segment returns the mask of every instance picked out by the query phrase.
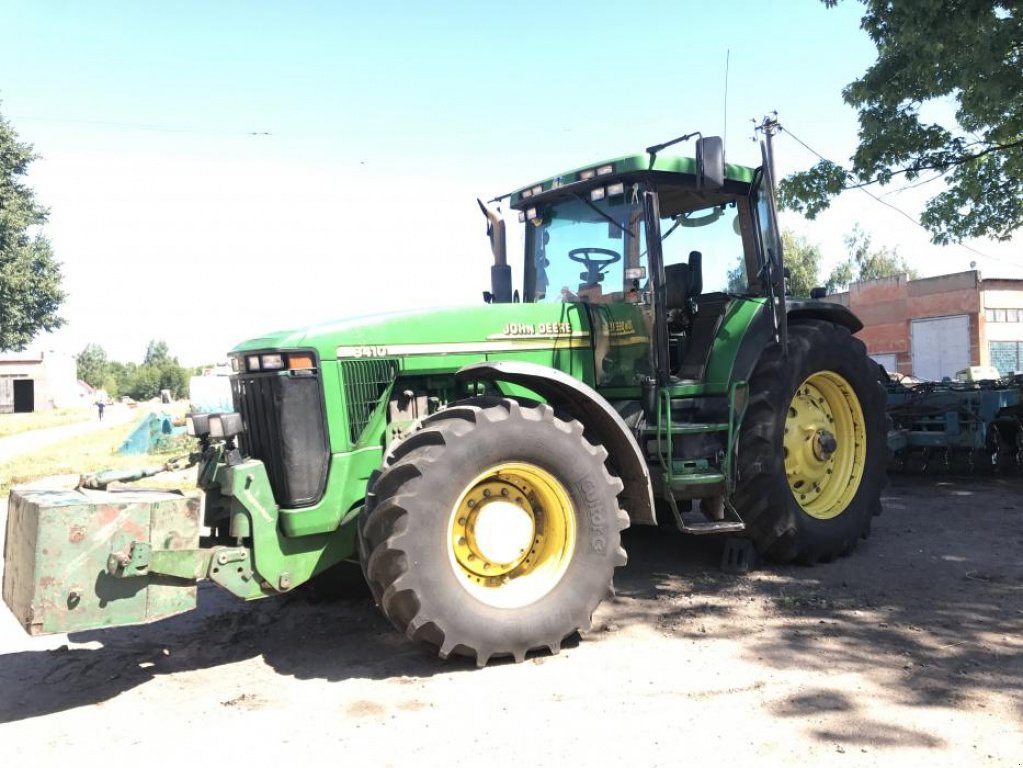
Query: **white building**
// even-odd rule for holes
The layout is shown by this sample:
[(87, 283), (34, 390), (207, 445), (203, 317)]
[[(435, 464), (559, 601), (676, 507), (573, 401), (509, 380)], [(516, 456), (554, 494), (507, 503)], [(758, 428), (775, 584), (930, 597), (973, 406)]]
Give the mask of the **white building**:
[(57, 408), (77, 407), (92, 404), (82, 402), (82, 391), (77, 380), (75, 360), (73, 356), (52, 351), (0, 353), (0, 414), (42, 411)]

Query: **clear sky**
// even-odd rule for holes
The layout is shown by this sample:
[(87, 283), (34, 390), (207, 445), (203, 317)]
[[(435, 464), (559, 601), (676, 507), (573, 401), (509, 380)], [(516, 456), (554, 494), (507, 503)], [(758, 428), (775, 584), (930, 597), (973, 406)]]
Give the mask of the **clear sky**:
[[(729, 162), (760, 164), (750, 120), (776, 109), (784, 127), (831, 160), (845, 161), (855, 147), (856, 114), (841, 101), (840, 91), (873, 61), (874, 49), (859, 25), (862, 6), (849, 0), (830, 11), (814, 0), (704, 2), (568, 0), (506, 4), (471, 2), (143, 2), (0, 0), (0, 111), (40, 155), (28, 179), (52, 214), (45, 230), (64, 266), (67, 327), (35, 345), (77, 352), (88, 342), (100, 343), (117, 360), (141, 360), (148, 339), (162, 338), (186, 365), (217, 361), (237, 341), (275, 329), (384, 310), (477, 302), (489, 282), (490, 257), (475, 196), (487, 198), (566, 169), (635, 151), (686, 132), (725, 133)], [(860, 193), (850, 192), (814, 224), (788, 214), (782, 222), (823, 246), (826, 268), (843, 258), (842, 237), (858, 221), (878, 245), (895, 246), (924, 276), (966, 269), (973, 260), (986, 275), (1017, 275), (1018, 244), (970, 243), (982, 256), (961, 247), (936, 248), (917, 225)], [(776, 141), (779, 174), (810, 166), (814, 156), (784, 134)], [(883, 198), (915, 217), (934, 184)], [(730, 64), (725, 125), (725, 56)]]

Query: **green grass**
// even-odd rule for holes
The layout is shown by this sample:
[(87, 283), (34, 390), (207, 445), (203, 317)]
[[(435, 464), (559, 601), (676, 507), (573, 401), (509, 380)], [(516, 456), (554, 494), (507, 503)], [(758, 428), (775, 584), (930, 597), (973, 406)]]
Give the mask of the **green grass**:
[[(0, 498), (5, 498), (11, 486), (55, 475), (86, 474), (108, 469), (125, 469), (158, 465), (172, 458), (188, 453), (194, 441), (182, 438), (174, 438), (167, 452), (144, 455), (124, 455), (115, 453), (133, 428), (134, 424), (125, 424), (68, 439), (35, 451), (20, 455), (6, 462), (0, 462)], [(146, 487), (181, 487), (183, 483), (180, 475), (169, 475), (165, 478), (158, 476), (144, 480)]]
[(0, 437), (12, 435), (34, 430), (67, 425), (86, 421), (97, 418), (97, 412), (93, 407), (82, 409), (57, 409), (30, 413), (0, 414)]

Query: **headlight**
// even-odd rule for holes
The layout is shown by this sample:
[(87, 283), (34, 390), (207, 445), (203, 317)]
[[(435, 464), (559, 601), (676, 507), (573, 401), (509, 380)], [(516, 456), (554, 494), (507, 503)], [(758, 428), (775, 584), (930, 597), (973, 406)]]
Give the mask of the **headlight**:
[(246, 357), (246, 366), (249, 371), (260, 371), (260, 357), (257, 355), (251, 355)]
[(209, 414), (200, 414), (196, 413), (186, 416), (186, 431), (190, 436), (202, 438), (210, 434)]
[(233, 412), (213, 415), (208, 416), (209, 422), (209, 433), (211, 438), (219, 440), (229, 440), (241, 433), (243, 429), (242, 416), (238, 413)]
[(281, 354), (263, 354), (261, 357), (261, 366), (262, 370), (280, 370), (284, 368), (284, 356)]

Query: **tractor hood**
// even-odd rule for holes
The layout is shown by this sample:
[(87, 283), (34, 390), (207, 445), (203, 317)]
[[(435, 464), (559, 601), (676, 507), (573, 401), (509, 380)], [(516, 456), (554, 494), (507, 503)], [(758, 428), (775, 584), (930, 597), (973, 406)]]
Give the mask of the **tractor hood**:
[(591, 343), (589, 315), (583, 305), (568, 303), (535, 304), (514, 303), (468, 306), (381, 314), (334, 321), (296, 330), (275, 332), (243, 342), (235, 347), (232, 352), (297, 348), (315, 349), (322, 360), (417, 356), (482, 355), (522, 351), (589, 347)]

